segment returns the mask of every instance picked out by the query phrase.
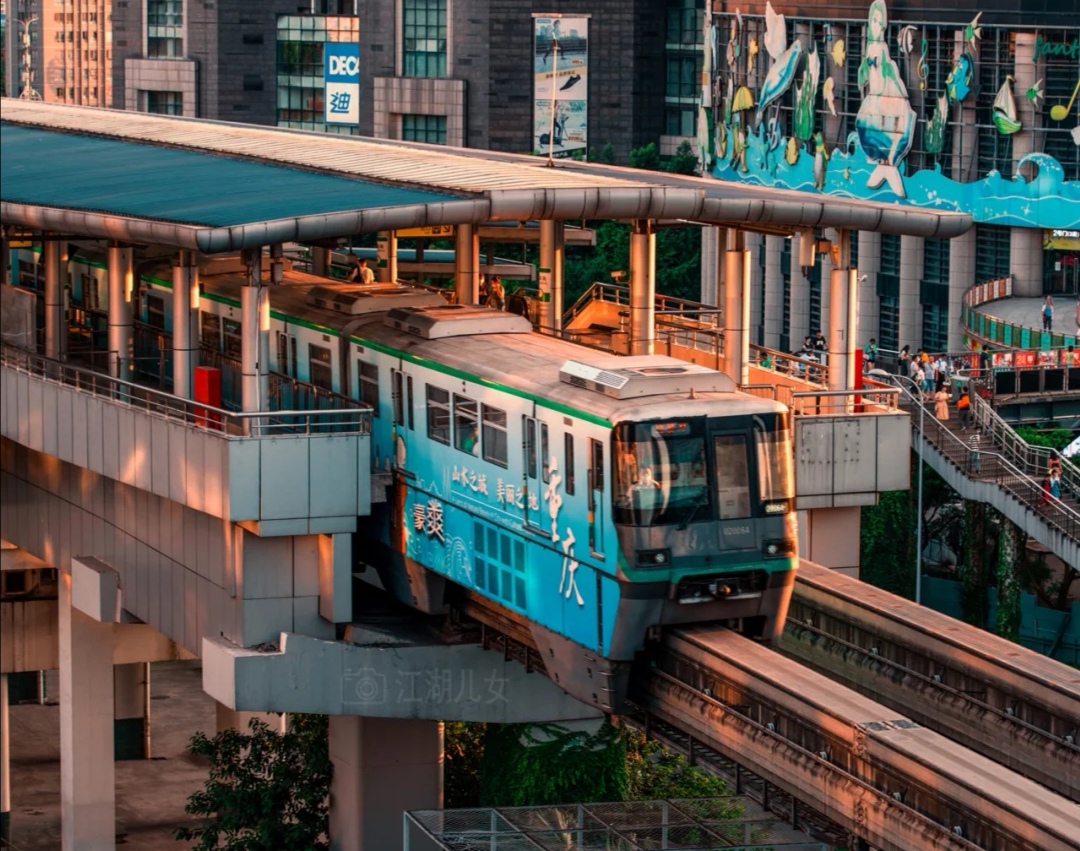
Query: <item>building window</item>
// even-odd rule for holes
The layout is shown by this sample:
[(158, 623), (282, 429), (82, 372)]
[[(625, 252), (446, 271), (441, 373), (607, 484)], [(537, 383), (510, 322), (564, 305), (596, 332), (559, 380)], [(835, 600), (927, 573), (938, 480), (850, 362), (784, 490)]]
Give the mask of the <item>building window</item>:
[(666, 97), (671, 98), (686, 98), (693, 99), (695, 103), (699, 93), (703, 59), (699, 56), (692, 56), (680, 55), (667, 57), (667, 72)]
[(447, 5), (447, 0), (403, 0), (403, 57), (404, 77), (446, 77)]
[(173, 115), (178, 116), (183, 115), (183, 96), (181, 92), (161, 91), (154, 91), (139, 91), (138, 96), (140, 111), (154, 114)]
[(925, 239), (925, 245), (923, 278), (920, 289), (920, 302), (923, 306), (922, 343), (923, 348), (931, 352), (944, 352), (948, 350), (948, 317), (950, 257), (950, 239)]
[(686, 108), (668, 107), (666, 110), (665, 135), (696, 138), (696, 120), (697, 110), (693, 108)]
[(183, 0), (147, 0), (146, 10), (147, 18), (147, 57), (152, 58), (180, 58), (184, 55), (183, 46)]
[(1010, 241), (1011, 231), (1009, 227), (979, 224), (976, 229), (976, 270), (974, 283), (983, 283), (1001, 277), (1010, 275), (1010, 258), (1011, 252)]
[[(359, 133), (359, 127), (325, 123), (325, 110), (324, 45), (328, 42), (356, 43), (358, 39), (358, 18), (354, 16), (317, 16), (283, 15), (277, 19), (276, 81), (277, 95), (277, 126), (349, 135)], [(326, 4), (335, 7), (341, 4), (335, 3)]]
[(403, 115), (401, 125), (401, 140), (439, 144), (446, 145), (446, 127), (447, 121), (445, 116), (415, 115)]
[(703, 43), (703, 23), (702, 18), (704, 7), (704, 0), (680, 0), (668, 7), (667, 14), (666, 39), (669, 48), (687, 48), (699, 46)]

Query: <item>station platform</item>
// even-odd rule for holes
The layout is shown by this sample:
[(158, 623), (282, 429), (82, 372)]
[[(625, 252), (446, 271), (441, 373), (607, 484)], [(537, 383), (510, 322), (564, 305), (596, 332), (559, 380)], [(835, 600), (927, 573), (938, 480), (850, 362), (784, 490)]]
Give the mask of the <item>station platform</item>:
[[(986, 303), (976, 308), (979, 312), (1016, 325), (1023, 326), (1039, 332), (1042, 328), (1042, 313), (1043, 298), (1010, 297)], [(1080, 308), (1080, 300), (1074, 295), (1054, 296), (1054, 313), (1052, 331), (1059, 334), (1080, 336), (1080, 328), (1078, 312)]]

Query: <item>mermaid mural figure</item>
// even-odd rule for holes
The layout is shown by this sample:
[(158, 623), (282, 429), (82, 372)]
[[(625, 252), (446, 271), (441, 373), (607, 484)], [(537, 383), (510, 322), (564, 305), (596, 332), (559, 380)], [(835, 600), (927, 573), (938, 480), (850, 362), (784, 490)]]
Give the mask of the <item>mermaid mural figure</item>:
[(863, 94), (855, 125), (860, 145), (869, 162), (876, 165), (866, 181), (867, 188), (876, 189), (885, 182), (896, 196), (904, 198), (906, 194), (899, 168), (913, 141), (916, 116), (909, 103), (907, 91), (896, 64), (891, 57), (886, 39), (887, 31), (887, 12), (884, 0), (873, 0), (868, 15), (866, 52), (858, 70), (858, 83)]

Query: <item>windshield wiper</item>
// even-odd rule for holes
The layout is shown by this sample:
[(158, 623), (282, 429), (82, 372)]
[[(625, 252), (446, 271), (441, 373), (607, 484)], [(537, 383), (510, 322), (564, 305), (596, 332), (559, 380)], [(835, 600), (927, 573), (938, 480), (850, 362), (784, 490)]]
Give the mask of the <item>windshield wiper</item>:
[(702, 486), (699, 497), (691, 507), (684, 521), (677, 528), (678, 532), (686, 529), (696, 516), (699, 509), (704, 505), (708, 505), (709, 501), (707, 487)]

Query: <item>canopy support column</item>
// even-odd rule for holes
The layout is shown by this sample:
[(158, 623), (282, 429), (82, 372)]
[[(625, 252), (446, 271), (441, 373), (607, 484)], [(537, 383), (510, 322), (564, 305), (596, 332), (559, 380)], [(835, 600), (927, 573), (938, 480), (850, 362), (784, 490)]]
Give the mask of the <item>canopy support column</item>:
[(742, 232), (734, 229), (731, 233), (731, 248), (724, 251), (724, 280), (723, 285), (724, 307), (723, 319), (724, 325), (724, 371), (739, 386), (748, 384), (749, 346), (750, 282), (751, 277), (750, 252), (745, 250)]
[(647, 219), (633, 220), (630, 237), (630, 354), (635, 355), (653, 354), (655, 341), (655, 234), (652, 221)]
[(199, 350), (197, 320), (199, 305), (199, 290), (198, 269), (193, 260), (193, 252), (181, 250), (176, 264), (173, 268), (173, 377), (173, 394), (182, 398), (192, 399), (194, 370), (198, 363)]
[(472, 224), (461, 224), (456, 227), (455, 238), (455, 293), (457, 303), (463, 305), (475, 305), (479, 303), (479, 233)]
[(109, 246), (107, 255), (109, 300), (108, 339), (110, 375), (128, 381), (133, 379), (133, 303), (134, 275), (132, 265), (132, 249), (114, 243)]
[(262, 280), (262, 248), (245, 251), (245, 262), (247, 266), (247, 281), (242, 288), (241, 296), (242, 324), (241, 334), (242, 376), (242, 411), (255, 412), (267, 409), (269, 388), (268, 364), (269, 358), (269, 296)]

